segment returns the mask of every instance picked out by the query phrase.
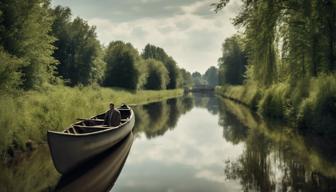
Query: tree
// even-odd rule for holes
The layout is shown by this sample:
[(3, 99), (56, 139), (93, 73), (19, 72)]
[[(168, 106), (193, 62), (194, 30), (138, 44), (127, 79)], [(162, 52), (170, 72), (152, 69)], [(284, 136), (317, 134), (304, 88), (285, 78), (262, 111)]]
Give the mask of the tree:
[(147, 76), (147, 80), (145, 85), (145, 89), (158, 90), (162, 89), (166, 89), (167, 85), (169, 81), (168, 71), (167, 70), (162, 62), (152, 59), (146, 59), (145, 62), (147, 66), (147, 71), (148, 75)]
[(182, 80), (182, 84), (184, 87), (188, 87), (192, 86), (193, 80), (191, 74), (191, 73), (186, 70), (182, 68), (181, 67), (180, 72)]
[(174, 89), (182, 86), (182, 81), (180, 72), (178, 67), (175, 61), (172, 57), (168, 56), (167, 54), (162, 48), (154, 46), (154, 45), (147, 44), (144, 49), (141, 55), (144, 59), (148, 59), (150, 58), (158, 60), (162, 62), (165, 66), (168, 71), (170, 80), (167, 86), (168, 89)]
[(104, 60), (107, 64), (105, 73), (104, 84), (106, 86), (113, 86), (118, 87), (135, 90), (140, 88), (144, 85), (145, 81), (145, 66), (136, 49), (129, 43), (125, 44), (124, 42), (120, 41), (116, 41), (110, 43), (105, 52)]
[(1, 48), (0, 49), (0, 62), (1, 60), (0, 69), (0, 91), (4, 91), (4, 92), (13, 90), (19, 87), (19, 86), (21, 82), (21, 75), (23, 75), (19, 72), (19, 68), (23, 65), (23, 61), (7, 53)]
[(208, 82), (206, 83), (210, 86), (214, 86), (213, 87), (217, 85), (218, 85), (218, 69), (216, 67), (212, 66), (211, 67), (207, 69), (207, 70), (203, 76), (203, 79)]
[(223, 53), (222, 57), (218, 59), (218, 60), (220, 79), (221, 84), (234, 84), (232, 85), (242, 84), (244, 80), (244, 75), (246, 70), (247, 62), (246, 54), (243, 52), (243, 48), (240, 44), (240, 37), (236, 35), (235, 35), (230, 38), (227, 38), (223, 44), (222, 48), (223, 52)]
[(76, 85), (80, 84), (87, 85), (101, 80), (102, 78), (104, 64), (102, 58), (102, 50), (95, 31), (95, 27), (89, 26), (86, 21), (78, 17), (71, 21), (71, 9), (58, 6), (53, 10), (52, 10), (55, 20), (52, 27), (53, 33), (57, 39), (57, 40), (54, 44), (57, 48), (53, 55), (59, 62), (57, 69), (58, 74), (62, 76), (66, 80), (69, 85)]
[[(20, 82), (14, 83), (16, 85), (20, 84), (24, 89), (38, 88), (52, 80), (54, 69), (56, 62), (52, 56), (54, 49), (53, 43), (55, 39), (50, 34), (52, 19), (48, 10), (49, 6), (49, 1), (45, 0), (3, 0), (0, 4), (0, 45), (6, 53), (2, 56), (6, 57), (7, 67), (11, 63), (19, 66), (12, 67), (10, 68), (16, 71), (17, 77), (20, 77)], [(23, 62), (9, 62), (8, 58), (18, 58)]]
[[(283, 0), (260, 0), (256, 1), (243, 1), (243, 8), (240, 13), (234, 20), (234, 24), (244, 28), (244, 38), (246, 42), (246, 51), (248, 58), (248, 62), (254, 72), (254, 79), (262, 86), (268, 86), (276, 82), (289, 80), (293, 85), (307, 77), (314, 76), (324, 73), (334, 73), (336, 66), (336, 2), (333, 0), (320, 1), (316, 0), (303, 1)], [(230, 0), (220, 0), (214, 5), (217, 11), (223, 8)]]
[(207, 82), (203, 79), (201, 74), (198, 72), (194, 72), (192, 73), (193, 85), (196, 86), (200, 86), (207, 85)]

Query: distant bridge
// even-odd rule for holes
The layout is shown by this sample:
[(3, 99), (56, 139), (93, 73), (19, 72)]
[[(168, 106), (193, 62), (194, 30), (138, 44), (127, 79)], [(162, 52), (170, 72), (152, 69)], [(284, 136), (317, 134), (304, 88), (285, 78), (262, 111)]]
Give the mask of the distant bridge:
[(194, 86), (196, 87), (189, 88), (185, 88), (184, 91), (187, 92), (214, 92), (215, 88), (216, 87), (206, 86)]

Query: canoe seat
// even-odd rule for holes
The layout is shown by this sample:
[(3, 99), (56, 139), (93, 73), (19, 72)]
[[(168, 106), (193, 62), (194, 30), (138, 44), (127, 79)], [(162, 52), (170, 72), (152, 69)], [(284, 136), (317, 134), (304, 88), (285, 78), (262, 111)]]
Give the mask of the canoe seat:
[(79, 134), (88, 133), (99, 131), (103, 130), (108, 129), (108, 127), (98, 126), (86, 126), (78, 125), (74, 125), (75, 129), (77, 130)]
[(75, 128), (74, 127), (70, 127), (67, 131), (68, 131), (68, 133), (74, 134), (78, 134)]

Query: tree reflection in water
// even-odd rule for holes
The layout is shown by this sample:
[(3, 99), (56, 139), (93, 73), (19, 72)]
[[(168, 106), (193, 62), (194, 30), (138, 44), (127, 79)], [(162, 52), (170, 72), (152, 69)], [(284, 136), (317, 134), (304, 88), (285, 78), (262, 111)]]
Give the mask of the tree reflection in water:
[[(275, 122), (267, 122), (261, 119), (242, 106), (227, 100), (221, 100), (219, 107), (220, 115), (220, 119), (219, 124), (223, 125), (223, 130), (225, 139), (235, 144), (243, 141), (245, 145), (245, 149), (239, 160), (232, 162), (226, 162), (224, 173), (228, 179), (239, 179), (244, 191), (336, 191), (336, 164), (325, 156), (314, 149), (314, 146), (306, 142), (306, 138), (296, 133), (291, 129), (285, 126)], [(333, 150), (328, 153), (335, 153)]]
[(179, 117), (192, 109), (194, 105), (193, 96), (185, 96), (187, 97), (176, 98), (165, 101), (153, 103), (142, 106), (138, 106), (134, 108), (136, 120), (136, 124), (134, 129), (134, 133), (137, 134), (144, 132), (147, 138), (153, 138), (159, 136), (164, 135), (166, 131), (170, 129), (174, 129), (178, 121)]
[[(322, 138), (302, 136), (291, 129), (277, 122), (265, 121), (245, 107), (228, 100), (219, 99), (213, 95), (203, 94), (195, 94), (141, 106), (134, 107), (136, 122), (134, 130), (134, 135), (144, 134), (149, 139), (163, 135), (176, 127), (181, 116), (195, 107), (200, 108), (205, 108), (212, 114), (216, 114), (220, 117), (218, 123), (223, 129), (223, 138), (234, 145), (243, 144), (243, 153), (236, 159), (223, 163), (224, 168), (223, 173), (228, 180), (239, 180), (243, 191), (336, 191), (336, 163), (335, 140)], [(45, 191), (52, 190), (58, 179), (59, 175), (54, 168), (51, 162), (48, 149), (43, 147), (16, 162), (0, 164), (0, 189), (8, 189), (8, 191)]]

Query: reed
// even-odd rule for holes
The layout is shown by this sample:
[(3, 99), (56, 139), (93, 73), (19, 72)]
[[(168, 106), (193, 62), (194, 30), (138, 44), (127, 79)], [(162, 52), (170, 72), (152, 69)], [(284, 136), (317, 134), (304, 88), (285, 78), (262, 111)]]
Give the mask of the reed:
[(42, 91), (32, 91), (17, 93), (16, 95), (10, 94), (2, 94), (0, 101), (0, 122), (1, 126), (0, 137), (0, 153), (10, 150), (16, 149), (24, 150), (28, 141), (32, 141), (36, 143), (44, 142), (46, 138), (46, 134), (47, 130), (61, 130), (68, 126), (78, 118), (86, 118), (106, 110), (110, 102), (114, 102), (117, 106), (123, 103), (130, 104), (135, 104), (146, 103), (179, 96), (183, 94), (183, 90), (169, 90), (153, 91), (145, 90), (134, 92), (115, 88), (89, 87), (76, 87), (72, 88), (63, 86), (51, 86)]
[(242, 103), (256, 110), (265, 117), (268, 117), (286, 121), (291, 124), (291, 126), (323, 134), (336, 133), (336, 75), (325, 74), (312, 78), (305, 78), (298, 80), (294, 85), (287, 82), (278, 83), (266, 88), (259, 88), (251, 83), (240, 86), (225, 86), (216, 88), (216, 93), (222, 96)]

